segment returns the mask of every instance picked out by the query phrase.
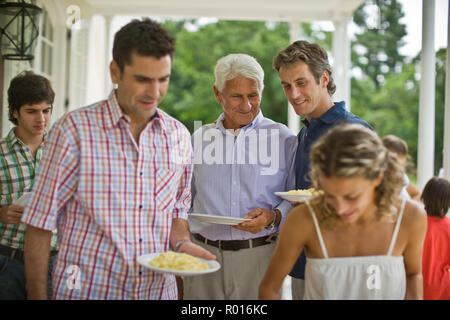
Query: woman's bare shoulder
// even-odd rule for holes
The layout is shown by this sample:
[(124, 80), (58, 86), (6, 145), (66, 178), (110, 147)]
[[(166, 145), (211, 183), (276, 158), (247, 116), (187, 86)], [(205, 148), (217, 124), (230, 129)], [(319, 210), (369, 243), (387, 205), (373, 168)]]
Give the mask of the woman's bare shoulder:
[(308, 208), (305, 204), (300, 204), (295, 207), (290, 211), (283, 224), (280, 231), (280, 239), (279, 243), (284, 247), (289, 248), (299, 246), (303, 247), (307, 245), (308, 241), (311, 237), (311, 231), (314, 230), (312, 218)]
[(426, 228), (427, 216), (422, 204), (416, 201), (412, 200), (406, 200), (404, 211), (403, 224), (410, 230), (418, 228)]
[(310, 229), (311, 224), (313, 223), (311, 214), (309, 209), (305, 203), (302, 203), (293, 208), (289, 213), (284, 223), (288, 226), (295, 227), (299, 231), (305, 229)]

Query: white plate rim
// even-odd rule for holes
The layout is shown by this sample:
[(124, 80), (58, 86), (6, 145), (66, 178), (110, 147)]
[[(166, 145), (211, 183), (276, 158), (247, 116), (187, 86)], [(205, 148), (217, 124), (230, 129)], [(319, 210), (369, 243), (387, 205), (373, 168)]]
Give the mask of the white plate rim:
[(201, 258), (196, 257), (201, 261), (209, 265), (210, 267), (209, 269), (205, 270), (190, 271), (186, 270), (176, 270), (164, 268), (158, 268), (150, 265), (149, 262), (161, 254), (166, 252), (156, 252), (154, 253), (150, 253), (142, 255), (137, 258), (137, 262), (144, 267), (158, 273), (171, 274), (181, 276), (193, 276), (206, 274), (211, 273), (218, 271), (221, 267), (220, 263), (215, 260), (208, 260)]
[(190, 213), (189, 216), (200, 221), (208, 223), (221, 224), (232, 225), (236, 225), (246, 221), (251, 221), (251, 219), (240, 218), (236, 217), (231, 217), (215, 215), (196, 213)]
[(303, 202), (316, 196), (314, 195), (305, 195), (291, 194), (287, 192), (275, 192), (274, 194), (286, 200), (290, 201)]

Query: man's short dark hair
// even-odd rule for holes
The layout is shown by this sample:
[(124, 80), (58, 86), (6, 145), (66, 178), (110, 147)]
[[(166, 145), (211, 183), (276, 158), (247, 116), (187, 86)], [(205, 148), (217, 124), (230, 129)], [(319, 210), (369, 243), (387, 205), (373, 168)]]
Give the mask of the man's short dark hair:
[(307, 64), (317, 83), (319, 83), (324, 71), (327, 71), (329, 75), (329, 81), (327, 86), (327, 90), (330, 96), (334, 94), (336, 90), (336, 86), (333, 79), (332, 74), (331, 67), (328, 60), (328, 55), (325, 49), (322, 48), (319, 44), (306, 42), (308, 41), (299, 40), (294, 42), (277, 54), (273, 61), (273, 67), (278, 73), (281, 67), (289, 66), (301, 61)]
[(55, 96), (55, 94), (48, 79), (31, 71), (24, 71), (12, 79), (7, 93), (8, 95), (8, 106), (9, 110), (8, 115), (10, 121), (15, 125), (17, 125), (17, 119), (15, 119), (13, 115), (15, 111), (19, 112), (20, 108), (25, 105), (31, 105), (45, 102), (52, 106)]
[(432, 177), (427, 183), (424, 188), (421, 196), (427, 215), (436, 217), (440, 218), (444, 218), (449, 208), (450, 204), (450, 182), (447, 180), (442, 178)]
[(113, 59), (117, 64), (121, 72), (123, 71), (125, 65), (131, 64), (131, 55), (134, 52), (142, 56), (151, 56), (159, 59), (167, 55), (169, 55), (172, 59), (175, 49), (175, 39), (159, 24), (148, 18), (141, 20), (135, 19), (123, 27), (115, 34), (113, 46)]

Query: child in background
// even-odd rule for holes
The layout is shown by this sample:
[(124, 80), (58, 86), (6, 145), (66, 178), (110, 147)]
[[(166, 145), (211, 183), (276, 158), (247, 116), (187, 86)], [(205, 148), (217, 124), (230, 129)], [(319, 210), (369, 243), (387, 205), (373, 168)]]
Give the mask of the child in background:
[(388, 135), (384, 137), (383, 136), (382, 141), (385, 147), (394, 154), (396, 158), (405, 170), (404, 181), (404, 187), (402, 191), (401, 190), (401, 195), (413, 200), (420, 201), (421, 196), (420, 192), (410, 181), (406, 173), (406, 164), (408, 153), (408, 147), (406, 142), (402, 139), (394, 135)]
[(432, 177), (425, 186), (422, 194), (422, 198), (427, 214), (427, 231), (423, 248), (422, 266), (423, 278), (424, 299), (429, 300), (450, 300), (450, 218), (446, 217), (450, 204), (450, 182), (442, 178)]

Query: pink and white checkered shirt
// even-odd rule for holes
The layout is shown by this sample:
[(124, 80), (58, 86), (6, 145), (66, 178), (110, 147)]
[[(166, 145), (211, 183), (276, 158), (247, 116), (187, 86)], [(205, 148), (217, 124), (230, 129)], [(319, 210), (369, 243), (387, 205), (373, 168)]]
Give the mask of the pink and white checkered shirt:
[(45, 151), (34, 186), (34, 196), (23, 214), (22, 221), (35, 227), (47, 230), (58, 228), (59, 254), (53, 274), (53, 297), (57, 299), (177, 299), (177, 292), (174, 276), (155, 273), (137, 264), (137, 257), (144, 254), (169, 250), (169, 239), (173, 217), (186, 219), (191, 200), (190, 185), (192, 174), (190, 133), (181, 123), (160, 110), (141, 133), (138, 145), (133, 138), (129, 128), (129, 119), (119, 107), (114, 90), (107, 100), (74, 111), (66, 115), (53, 126), (49, 133)]

